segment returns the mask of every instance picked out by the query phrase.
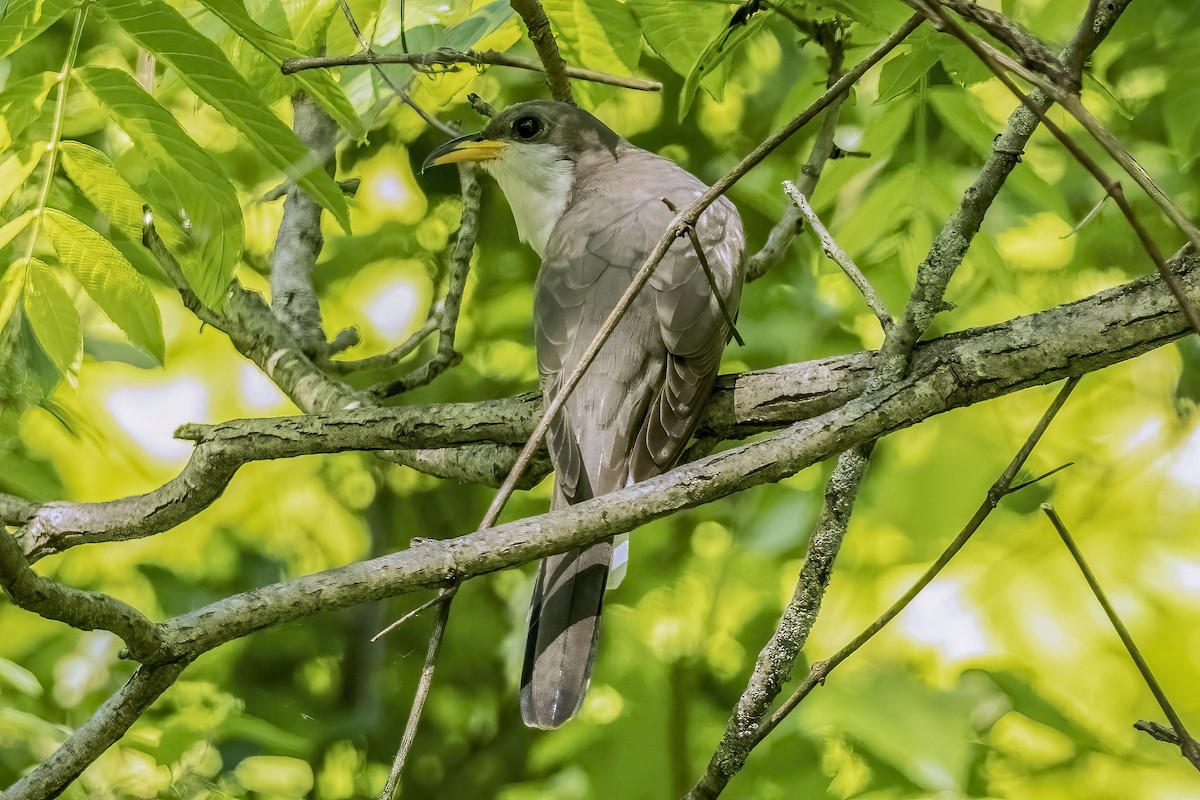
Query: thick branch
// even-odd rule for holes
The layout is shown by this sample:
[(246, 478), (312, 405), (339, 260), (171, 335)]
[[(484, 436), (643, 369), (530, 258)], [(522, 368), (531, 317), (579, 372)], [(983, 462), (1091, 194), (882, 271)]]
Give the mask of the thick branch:
[[(525, 440), (538, 416), (541, 402), (535, 394), (479, 403), (356, 409), (271, 420), (244, 420), (217, 426), (184, 426), (182, 436), (200, 442), (187, 467), (172, 481), (149, 494), (101, 503), (50, 503), (26, 509), (26, 552), (39, 556), (82, 543), (136, 538), (166, 531), (205, 508), (219, 495), (238, 467), (246, 461), (350, 450), (387, 450), (403, 446), (455, 457), (471, 450), (452, 446), (482, 442), (502, 446)], [(1188, 325), (1157, 276), (1136, 281), (1062, 307), (985, 328), (967, 330), (919, 345), (914, 354), (913, 370), (955, 369), (972, 392), (960, 405), (1108, 366), (1164, 344), (1185, 333)], [(697, 433), (736, 439), (810, 418), (840, 407), (862, 392), (879, 354), (861, 353), (720, 378)], [(1200, 260), (1186, 258), (1177, 275), (1194, 298), (1200, 285)], [(504, 465), (489, 461), (493, 475)]]
[[(366, 52), (347, 55), (294, 58), (285, 60), (281, 67), (283, 74), (292, 74), (304, 70), (359, 65), (404, 64), (428, 68), (442, 67), (450, 71), (458, 64), (477, 66), (500, 66), (544, 73), (546, 69), (536, 61), (511, 55), (493, 50), (477, 51), (473, 50), (459, 51), (445, 48), (425, 53), (388, 53)], [(657, 81), (615, 75), (577, 67), (566, 66), (566, 77), (641, 91), (661, 91), (663, 85)]]
[(41, 576), (30, 569), (17, 541), (6, 533), (0, 531), (0, 585), (16, 605), (46, 618), (60, 621), (81, 630), (108, 630), (123, 639), (132, 658), (145, 663), (161, 654), (163, 641), (159, 628), (136, 609), (124, 602), (105, 594), (80, 590)]
[[(410, 550), (234, 596), (162, 624), (169, 641), (192, 655), (260, 629), (314, 614), (506, 568), (600, 540), (684, 508), (693, 507), (756, 485), (777, 481), (833, 454), (903, 428), (940, 413), (1037, 385), (1084, 373), (1134, 356), (1179, 337), (1188, 327), (1173, 300), (1156, 279), (1139, 281), (1079, 302), (957, 339), (943, 359), (930, 360), (918, 352), (911, 372), (904, 380), (766, 438), (726, 451), (641, 483), (567, 508), (442, 542), (424, 541)], [(1200, 297), (1200, 270), (1194, 262), (1185, 277), (1193, 293)]]

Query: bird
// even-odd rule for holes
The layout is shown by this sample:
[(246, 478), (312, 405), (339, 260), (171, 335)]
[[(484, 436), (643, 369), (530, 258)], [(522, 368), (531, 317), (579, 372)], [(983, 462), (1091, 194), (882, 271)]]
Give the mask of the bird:
[[(709, 187), (673, 161), (633, 145), (587, 111), (561, 101), (537, 100), (517, 104), (494, 114), (482, 132), (455, 138), (430, 152), (422, 167), (473, 162), (496, 180), (511, 209), (519, 236), (542, 259), (534, 284), (533, 316), (537, 363), (544, 403), (551, 403), (619, 299), (677, 215)], [(673, 468), (691, 438), (712, 390), (724, 348), (733, 332), (744, 276), (744, 234), (740, 216), (731, 201), (721, 196), (696, 220), (694, 241), (687, 236), (676, 239), (549, 427), (546, 440), (555, 475), (551, 510), (633, 485)], [(627, 537), (619, 537), (546, 558), (540, 564), (533, 593), (521, 685), (521, 712), (525, 725), (552, 730), (573, 717), (583, 704), (596, 654), (602, 605), (610, 570), (622, 576), (628, 555)]]

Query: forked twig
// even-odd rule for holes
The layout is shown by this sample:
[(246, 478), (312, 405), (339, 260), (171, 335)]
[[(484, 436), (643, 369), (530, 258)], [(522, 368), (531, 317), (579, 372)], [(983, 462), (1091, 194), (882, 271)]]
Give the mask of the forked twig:
[[(709, 262), (697, 235), (694, 225), (687, 225), (687, 232), (694, 251), (705, 275), (710, 289), (717, 303), (722, 316), (729, 327), (730, 333), (739, 346), (744, 346), (745, 342), (736, 327), (734, 315), (730, 313)], [(679, 207), (667, 198), (661, 198), (663, 202), (671, 212), (678, 215)]]

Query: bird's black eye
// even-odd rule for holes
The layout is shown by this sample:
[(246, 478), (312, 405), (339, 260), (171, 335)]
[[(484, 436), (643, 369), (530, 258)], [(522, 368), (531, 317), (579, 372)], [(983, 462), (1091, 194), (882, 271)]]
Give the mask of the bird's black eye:
[(543, 129), (543, 123), (538, 118), (531, 116), (526, 116), (518, 119), (513, 123), (513, 130), (516, 135), (522, 139), (531, 139), (538, 135)]

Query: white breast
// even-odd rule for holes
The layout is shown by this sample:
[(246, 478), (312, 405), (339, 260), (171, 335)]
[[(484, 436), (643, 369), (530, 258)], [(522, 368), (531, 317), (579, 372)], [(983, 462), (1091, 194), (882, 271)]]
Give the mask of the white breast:
[(521, 240), (528, 243), (540, 256), (544, 255), (549, 236), (567, 206), (574, 180), (574, 166), (556, 146), (541, 144), (537, 145), (515, 142), (510, 144), (501, 157), (493, 160), (481, 162), (481, 166), (495, 178), (506, 197), (512, 210)]

